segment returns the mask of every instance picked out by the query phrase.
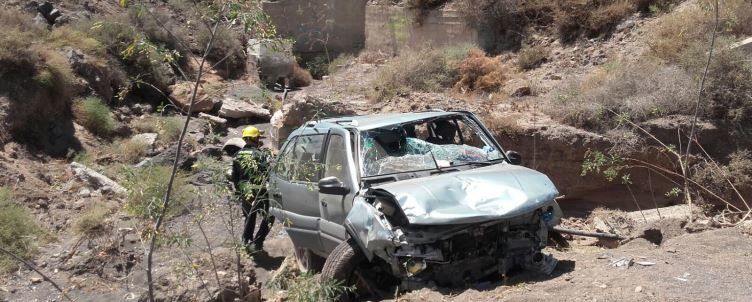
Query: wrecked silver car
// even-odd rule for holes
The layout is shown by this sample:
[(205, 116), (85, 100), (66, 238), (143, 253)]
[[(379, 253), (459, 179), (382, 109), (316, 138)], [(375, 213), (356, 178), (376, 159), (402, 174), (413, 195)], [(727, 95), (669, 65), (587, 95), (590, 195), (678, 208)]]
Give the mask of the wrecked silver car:
[(376, 297), (393, 292), (394, 286), (405, 289), (429, 285), (458, 287), (494, 274), (503, 275), (513, 268), (520, 267), (550, 275), (557, 261), (540, 251), (547, 245), (549, 229), (559, 223), (561, 211), (555, 199), (559, 193), (546, 175), (519, 165), (520, 155), (512, 151), (505, 152), (473, 113), (433, 111), (429, 112), (334, 118), (308, 123), (292, 133), (282, 148), (276, 165), (270, 175), (269, 188), (272, 204), (272, 213), (285, 223), (285, 228), (295, 247), (296, 258), (302, 270), (319, 270), (323, 264), (322, 277), (340, 280), (357, 288), (351, 295)]

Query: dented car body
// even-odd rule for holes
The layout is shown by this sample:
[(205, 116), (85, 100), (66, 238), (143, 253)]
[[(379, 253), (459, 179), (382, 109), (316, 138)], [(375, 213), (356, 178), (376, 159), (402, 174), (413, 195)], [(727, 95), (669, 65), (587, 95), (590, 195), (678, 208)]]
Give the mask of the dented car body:
[(549, 274), (557, 262), (540, 252), (548, 242), (548, 230), (559, 223), (562, 213), (555, 199), (559, 192), (545, 174), (518, 165), (519, 155), (511, 151), (506, 153), (472, 112), (429, 112), (335, 118), (308, 123), (293, 133), (281, 150), (278, 164), (270, 175), (270, 190), (273, 200), (272, 213), (284, 221), (300, 262), (309, 266), (314, 256), (327, 257), (327, 265), (342, 253), (331, 253), (349, 242), (367, 263), (376, 264), (380, 275), (386, 274), (401, 283), (401, 288), (435, 283), (446, 286), (461, 286), (495, 273), (504, 274), (516, 266)]

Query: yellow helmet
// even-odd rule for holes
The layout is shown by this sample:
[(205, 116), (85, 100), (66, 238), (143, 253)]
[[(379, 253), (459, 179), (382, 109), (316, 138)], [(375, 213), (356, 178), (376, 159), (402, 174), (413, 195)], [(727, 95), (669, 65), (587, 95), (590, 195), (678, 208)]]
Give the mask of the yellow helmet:
[(244, 128), (242, 132), (242, 138), (251, 138), (255, 139), (260, 137), (263, 133), (262, 131), (257, 128), (253, 126), (249, 126), (245, 128)]

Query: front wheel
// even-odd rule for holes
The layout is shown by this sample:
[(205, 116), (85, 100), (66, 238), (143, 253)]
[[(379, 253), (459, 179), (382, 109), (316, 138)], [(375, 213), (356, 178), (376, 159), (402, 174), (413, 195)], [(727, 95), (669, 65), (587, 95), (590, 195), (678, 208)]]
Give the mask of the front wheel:
[(391, 272), (387, 271), (379, 260), (375, 258), (374, 261), (369, 262), (363, 253), (352, 238), (341, 243), (331, 252), (324, 265), (321, 276), (322, 280), (332, 280), (339, 285), (348, 288), (337, 300), (342, 301), (379, 300), (388, 295), (397, 283), (396, 278), (391, 277)]

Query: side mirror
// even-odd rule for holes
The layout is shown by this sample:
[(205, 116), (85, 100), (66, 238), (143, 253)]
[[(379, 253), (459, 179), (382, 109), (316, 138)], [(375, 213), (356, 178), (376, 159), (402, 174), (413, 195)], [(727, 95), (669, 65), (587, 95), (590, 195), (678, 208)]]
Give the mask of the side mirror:
[(516, 165), (521, 165), (522, 161), (522, 157), (521, 156), (518, 152), (509, 150), (505, 153), (511, 164)]
[(338, 178), (334, 176), (329, 176), (331, 177), (326, 177), (319, 180), (318, 185), (319, 189), (319, 193), (325, 194), (338, 195), (343, 195), (341, 196), (347, 195), (351, 190), (345, 186)]

